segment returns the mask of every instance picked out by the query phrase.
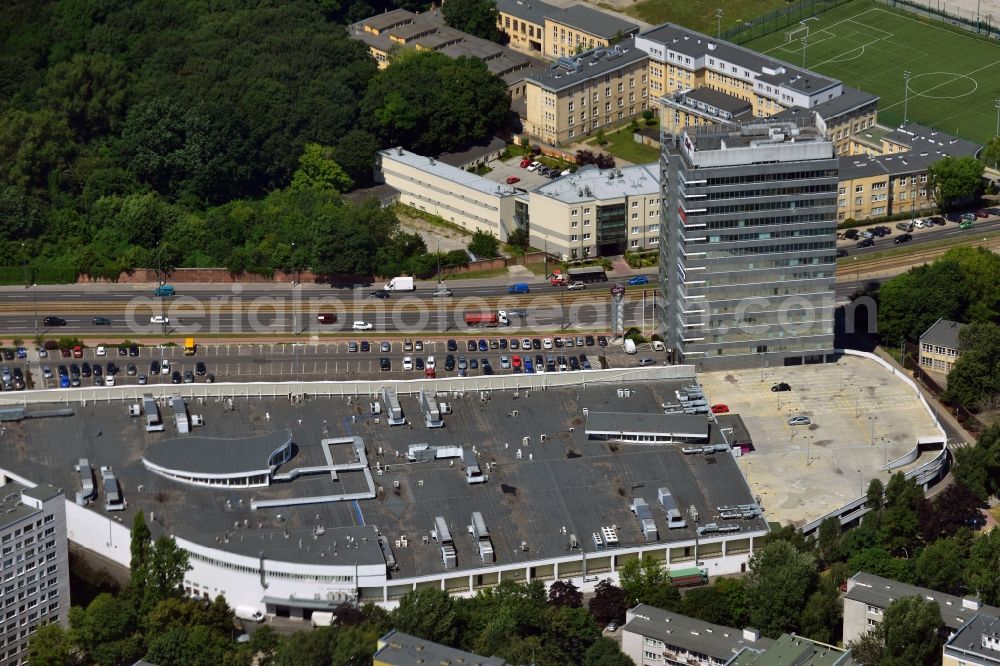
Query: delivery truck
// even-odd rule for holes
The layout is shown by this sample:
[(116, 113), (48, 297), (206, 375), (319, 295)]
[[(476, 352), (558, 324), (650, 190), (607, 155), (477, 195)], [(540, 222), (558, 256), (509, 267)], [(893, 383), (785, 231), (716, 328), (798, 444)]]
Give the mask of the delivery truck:
[(384, 285), (383, 289), (387, 291), (414, 291), (415, 287), (414, 278), (409, 276), (399, 276), (391, 279)]
[(498, 311), (496, 312), (487, 312), (465, 313), (465, 320), (466, 325), (472, 327), (495, 327), (510, 324), (506, 311)]
[(255, 622), (262, 622), (264, 619), (264, 614), (256, 608), (252, 606), (242, 605), (237, 605), (234, 610), (234, 614), (236, 618), (243, 620)]

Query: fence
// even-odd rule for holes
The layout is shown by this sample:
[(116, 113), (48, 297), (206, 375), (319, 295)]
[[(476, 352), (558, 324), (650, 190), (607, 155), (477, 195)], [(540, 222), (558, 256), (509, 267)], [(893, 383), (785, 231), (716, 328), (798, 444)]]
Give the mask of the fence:
[(922, 3), (915, 0), (877, 0), (882, 4), (935, 20), (941, 21), (966, 30), (993, 38), (1000, 39), (1000, 24), (997, 17), (988, 14), (984, 16), (969, 9), (965, 9), (958, 5), (932, 0), (926, 3)]
[(743, 44), (747, 42), (773, 33), (851, 1), (852, 0), (799, 0), (782, 8), (773, 10), (748, 21), (744, 21), (721, 32), (721, 39), (738, 44)]

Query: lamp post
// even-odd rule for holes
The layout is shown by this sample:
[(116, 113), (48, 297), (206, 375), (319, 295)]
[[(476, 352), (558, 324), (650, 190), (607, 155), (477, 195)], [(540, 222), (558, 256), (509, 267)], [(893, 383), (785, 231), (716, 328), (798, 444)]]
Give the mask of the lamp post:
[(876, 423), (878, 419), (878, 415), (869, 415), (868, 418), (871, 423), (871, 445), (874, 446), (876, 442), (875, 431)]
[(908, 120), (908, 84), (911, 77), (911, 74), (909, 70), (905, 70), (903, 74), (904, 80), (904, 105), (903, 124), (905, 125)]
[(37, 341), (38, 335), (37, 299), (37, 293), (34, 287), (33, 281), (29, 284), (28, 271), (28, 253), (26, 243), (22, 242), (21, 245), (23, 255), (24, 275), (24, 281), (26, 290), (31, 287), (34, 305), (33, 318), (34, 336)]
[[(997, 111), (997, 121), (995, 135), (1000, 137), (1000, 99), (995, 100), (995, 104)], [(996, 162), (995, 167), (996, 169)]]
[(724, 14), (724, 10), (721, 8), (716, 8), (717, 28), (717, 39), (721, 39), (721, 20)]
[(295, 310), (295, 287), (298, 281), (298, 276), (297, 265), (295, 262), (295, 244), (294, 240), (291, 244), (291, 255), (290, 259), (296, 272), (295, 278), (293, 278), (291, 291), (292, 301), (291, 305), (292, 311), (292, 334), (297, 335), (297, 314)]

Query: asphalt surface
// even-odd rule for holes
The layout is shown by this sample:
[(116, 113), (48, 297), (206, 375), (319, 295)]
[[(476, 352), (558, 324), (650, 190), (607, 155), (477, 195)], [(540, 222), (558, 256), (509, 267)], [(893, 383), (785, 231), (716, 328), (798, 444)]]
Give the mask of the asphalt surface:
[[(974, 237), (979, 233), (1000, 230), (1000, 217), (992, 216), (986, 219), (977, 219), (972, 229), (960, 229), (958, 223), (948, 221), (945, 226), (936, 225), (932, 228), (916, 229), (912, 233), (913, 239), (905, 243), (896, 244), (895, 239), (904, 233), (895, 226), (898, 222), (886, 223), (882, 225), (873, 224), (869, 226), (885, 226), (891, 229), (891, 234), (882, 238), (876, 238), (873, 246), (865, 248), (857, 248), (858, 241), (843, 239), (838, 241), (837, 245), (838, 249), (846, 249), (850, 256), (862, 256), (899, 247), (914, 247), (925, 243), (964, 237)], [(857, 227), (859, 233), (871, 227)]]

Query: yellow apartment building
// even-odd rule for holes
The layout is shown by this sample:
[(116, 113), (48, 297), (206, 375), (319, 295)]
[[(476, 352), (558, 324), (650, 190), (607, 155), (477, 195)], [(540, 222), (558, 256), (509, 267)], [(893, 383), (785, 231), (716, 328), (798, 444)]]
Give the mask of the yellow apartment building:
[(618, 124), (640, 114), (650, 106), (645, 53), (635, 48), (634, 40), (628, 39), (608, 49), (600, 48), (584, 52), (572, 57), (561, 58), (545, 72), (530, 74), (526, 77), (525, 102), (522, 118), (524, 133), (550, 145), (564, 145), (578, 141), (599, 129)]
[(498, 29), (507, 35), (512, 49), (534, 56), (544, 56), (552, 59), (569, 56), (594, 48), (605, 47), (638, 33), (639, 26), (610, 13), (603, 12), (583, 4), (561, 8), (534, 0), (497, 0)]

